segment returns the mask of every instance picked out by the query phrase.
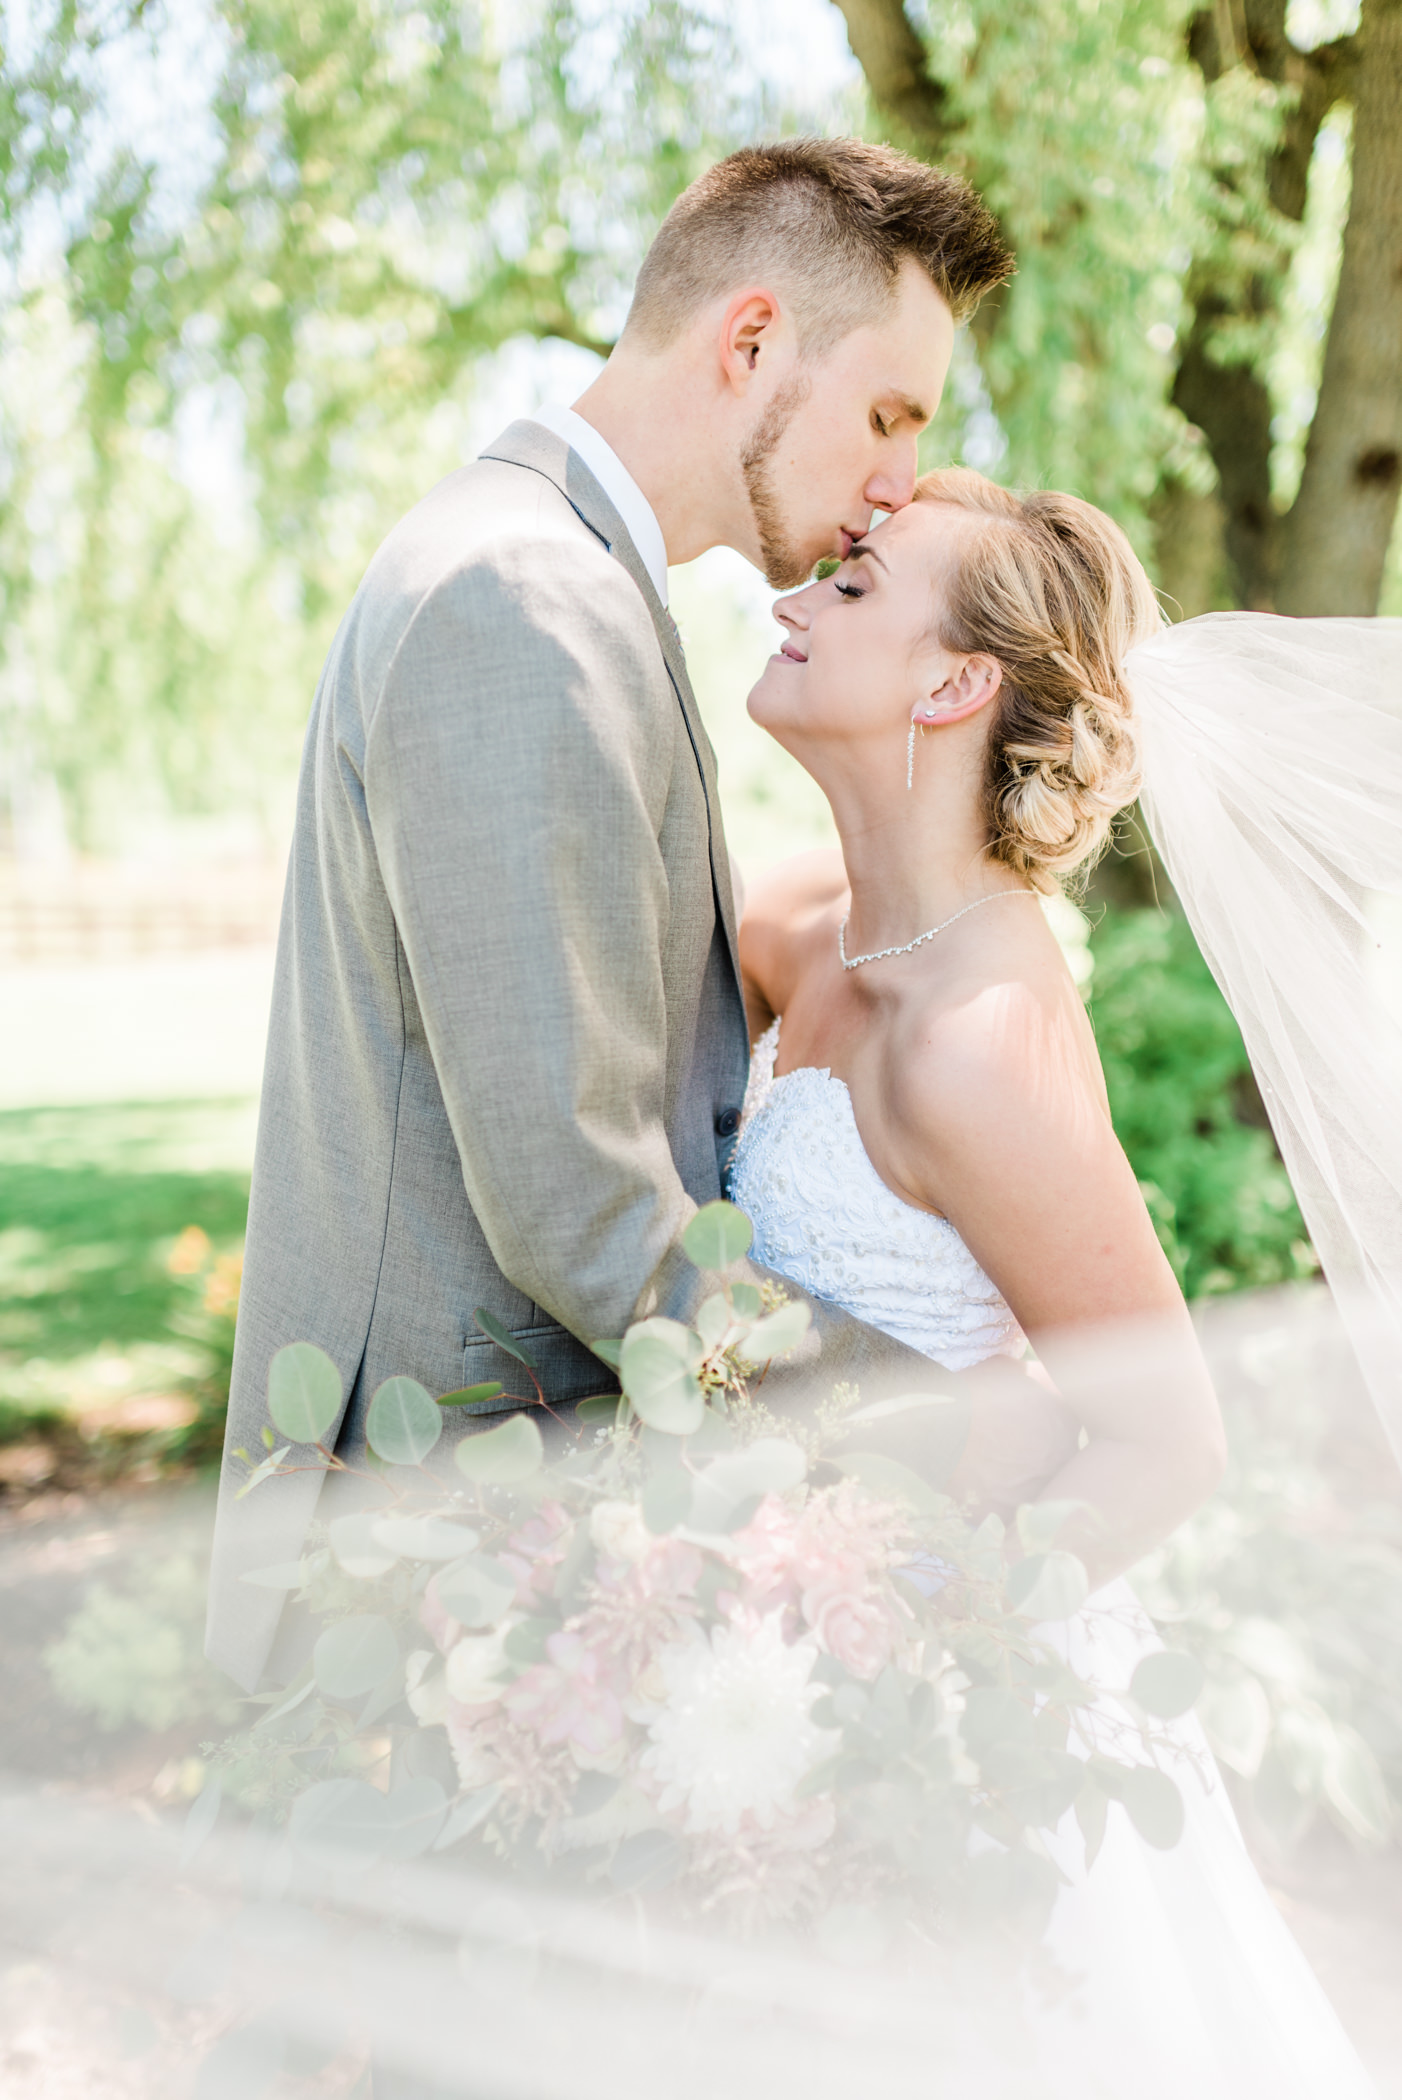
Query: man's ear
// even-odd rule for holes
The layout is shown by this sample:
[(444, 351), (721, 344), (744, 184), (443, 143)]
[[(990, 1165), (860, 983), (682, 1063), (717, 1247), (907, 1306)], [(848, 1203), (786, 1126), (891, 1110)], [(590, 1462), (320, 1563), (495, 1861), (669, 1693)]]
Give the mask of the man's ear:
[(739, 394), (745, 391), (785, 319), (778, 297), (767, 288), (751, 286), (734, 295), (727, 305), (721, 322), (719, 344), (722, 366), (733, 390)]
[(924, 726), (936, 727), (968, 719), (989, 704), (1000, 690), (1002, 681), (1002, 667), (995, 658), (981, 653), (959, 659), (955, 668), (917, 712), (915, 719)]

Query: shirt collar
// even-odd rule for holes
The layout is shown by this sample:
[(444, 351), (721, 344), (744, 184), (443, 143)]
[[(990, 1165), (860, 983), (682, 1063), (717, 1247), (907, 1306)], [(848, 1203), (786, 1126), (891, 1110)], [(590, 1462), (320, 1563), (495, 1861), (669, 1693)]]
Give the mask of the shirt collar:
[(652, 506), (610, 445), (593, 426), (573, 410), (551, 404), (535, 411), (530, 418), (563, 439), (583, 460), (618, 511), (664, 608), (668, 602), (667, 556), (664, 538)]

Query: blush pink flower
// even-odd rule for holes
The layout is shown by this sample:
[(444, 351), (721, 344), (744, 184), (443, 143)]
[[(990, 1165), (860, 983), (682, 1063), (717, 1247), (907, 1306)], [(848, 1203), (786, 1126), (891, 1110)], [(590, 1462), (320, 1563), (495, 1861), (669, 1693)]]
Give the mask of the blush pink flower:
[(427, 1584), (420, 1601), (419, 1610), (420, 1622), (440, 1652), (446, 1655), (462, 1634), (462, 1626), (449, 1615), (439, 1600), (434, 1576)]
[(793, 1566), (798, 1548), (798, 1517), (779, 1497), (766, 1495), (748, 1524), (732, 1536), (731, 1551), (745, 1580), (747, 1601), (761, 1616), (779, 1607), (798, 1603), (799, 1587)]
[(814, 1589), (805, 1592), (802, 1612), (821, 1648), (858, 1678), (868, 1681), (875, 1678), (891, 1658), (896, 1631), (889, 1609), (879, 1598), (843, 1589)]
[(589, 1757), (603, 1756), (621, 1737), (624, 1723), (622, 1707), (603, 1658), (575, 1632), (567, 1629), (551, 1634), (546, 1643), (547, 1661), (529, 1667), (508, 1687), (501, 1701), (513, 1720), (546, 1744), (566, 1742)]
[(509, 1539), (507, 1546), (497, 1557), (516, 1578), (517, 1586), (515, 1602), (519, 1608), (532, 1612), (539, 1598), (552, 1594), (555, 1569), (565, 1556), (571, 1524), (569, 1514), (559, 1503), (548, 1502)]

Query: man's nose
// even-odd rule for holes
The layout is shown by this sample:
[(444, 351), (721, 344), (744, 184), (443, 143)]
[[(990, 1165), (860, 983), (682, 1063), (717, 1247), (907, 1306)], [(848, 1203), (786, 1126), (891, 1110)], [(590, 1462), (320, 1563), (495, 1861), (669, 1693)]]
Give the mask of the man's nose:
[(899, 450), (884, 459), (880, 468), (868, 481), (864, 489), (864, 500), (874, 508), (889, 511), (900, 509), (912, 501), (918, 474), (917, 440), (913, 437), (900, 443)]

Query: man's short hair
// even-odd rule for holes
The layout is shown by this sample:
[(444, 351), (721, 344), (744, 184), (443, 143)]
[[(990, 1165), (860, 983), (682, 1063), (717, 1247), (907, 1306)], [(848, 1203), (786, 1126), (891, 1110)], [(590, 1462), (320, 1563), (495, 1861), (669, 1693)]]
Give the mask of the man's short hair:
[(991, 213), (967, 182), (889, 147), (847, 138), (797, 138), (742, 149), (715, 164), (677, 199), (656, 235), (639, 272), (626, 333), (646, 349), (665, 349), (703, 306), (750, 282), (771, 281), (789, 300), (803, 354), (820, 354), (890, 305), (902, 263), (911, 258), (924, 270), (958, 321), (969, 316), (987, 291), (1006, 280), (1015, 265)]

